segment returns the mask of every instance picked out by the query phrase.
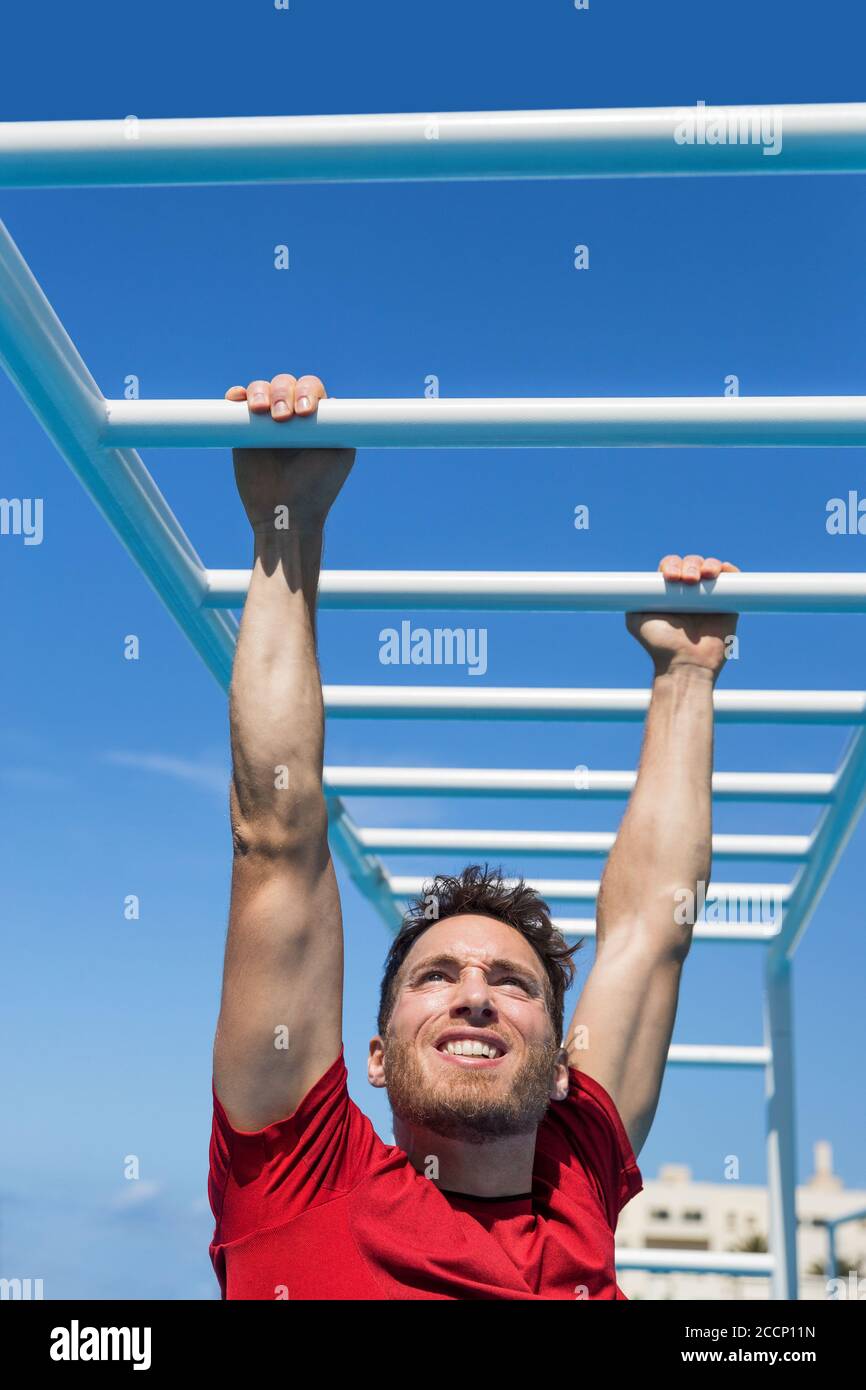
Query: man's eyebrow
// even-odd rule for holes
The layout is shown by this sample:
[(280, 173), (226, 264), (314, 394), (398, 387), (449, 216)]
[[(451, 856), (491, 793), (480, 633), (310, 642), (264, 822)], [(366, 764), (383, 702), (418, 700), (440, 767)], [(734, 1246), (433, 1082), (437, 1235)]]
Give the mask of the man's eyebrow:
[[(506, 958), (497, 958), (487, 963), (487, 968), (492, 971), (507, 972), (516, 974), (536, 988), (541, 989), (542, 985), (538, 978), (529, 967)], [(414, 978), (421, 970), (448, 965), (460, 968), (462, 963), (459, 959), (448, 953), (439, 953), (433, 956), (424, 958), (410, 968), (409, 977)]]

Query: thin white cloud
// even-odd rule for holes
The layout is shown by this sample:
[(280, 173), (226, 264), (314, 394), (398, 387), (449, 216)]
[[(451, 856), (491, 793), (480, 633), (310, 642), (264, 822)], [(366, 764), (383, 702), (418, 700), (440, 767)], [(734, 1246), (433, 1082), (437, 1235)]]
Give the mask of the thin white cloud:
[(104, 760), (118, 766), (124, 766), (176, 779), (223, 797), (227, 795), (229, 776), (228, 767), (206, 759), (193, 760), (157, 753), (138, 753), (122, 751), (114, 751), (104, 754)]
[(162, 1195), (163, 1189), (161, 1185), (153, 1181), (145, 1180), (133, 1180), (127, 1182), (124, 1188), (109, 1200), (109, 1209), (115, 1212), (123, 1212), (140, 1209), (155, 1201)]

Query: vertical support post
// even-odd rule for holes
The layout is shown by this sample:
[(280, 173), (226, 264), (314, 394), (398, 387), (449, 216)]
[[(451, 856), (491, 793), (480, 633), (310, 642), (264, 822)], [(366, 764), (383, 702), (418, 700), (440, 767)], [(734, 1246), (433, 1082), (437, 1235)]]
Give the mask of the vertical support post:
[(784, 960), (772, 966), (768, 961), (765, 974), (764, 1027), (765, 1044), (770, 1050), (770, 1059), (766, 1069), (766, 1129), (769, 1214), (769, 1248), (775, 1258), (771, 1280), (771, 1297), (776, 1300), (796, 1300), (798, 1296), (794, 1068), (790, 961)]

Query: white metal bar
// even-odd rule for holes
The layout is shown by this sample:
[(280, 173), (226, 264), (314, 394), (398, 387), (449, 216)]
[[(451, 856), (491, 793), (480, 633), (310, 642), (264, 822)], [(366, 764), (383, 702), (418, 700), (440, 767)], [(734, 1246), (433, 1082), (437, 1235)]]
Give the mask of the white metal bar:
[(157, 119), (9, 122), (0, 127), (0, 185), (15, 187), (208, 184), (304, 181), (356, 181), (862, 171), (866, 168), (866, 108), (862, 103), (714, 106), (701, 103), (688, 107)]
[[(639, 610), (786, 613), (866, 612), (866, 573), (759, 573), (721, 575), (718, 580), (689, 585), (668, 582), (655, 572), (603, 572), (355, 571), (327, 570), (320, 575), (319, 606), (323, 609), (425, 610), (619, 612)], [(245, 569), (209, 569), (207, 605), (224, 609), (244, 606), (251, 571)]]
[(773, 1276), (774, 1259), (771, 1254), (743, 1252), (693, 1251), (660, 1248), (656, 1249), (616, 1247), (615, 1262), (618, 1270), (643, 1270), (661, 1273), (689, 1272), (741, 1276)]
[(570, 918), (556, 917), (552, 919), (552, 923), (561, 934), (568, 939), (584, 938), (593, 939), (597, 936), (597, 928), (595, 918)]
[[(774, 916), (778, 907), (787, 901), (791, 885), (784, 883), (758, 882), (711, 882), (706, 889), (706, 901), (742, 906), (747, 903), (750, 910), (755, 906), (772, 908)], [(576, 901), (590, 903), (598, 898), (599, 880), (532, 879), (525, 880), (543, 898), (555, 901)], [(430, 877), (414, 875), (389, 875), (390, 891), (398, 900), (423, 896)]]
[[(104, 401), (98, 387), (4, 225), (0, 221), (0, 362), (86, 491), (222, 688), (228, 688), (237, 633), (235, 616), (203, 607), (207, 573), (192, 545), (136, 452), (103, 447), (97, 440)], [(361, 886), (392, 926), (399, 919), (388, 892), (382, 892), (382, 866), (353, 840), (353, 823), (345, 813), (334, 818), (334, 843), (355, 882)]]
[(853, 736), (836, 777), (836, 786), (832, 802), (821, 814), (813, 836), (810, 858), (796, 877), (779, 936), (770, 953), (768, 962), (770, 969), (783, 969), (784, 963), (792, 957), (809, 923), (817, 905), (850, 838), (866, 803), (866, 730), (860, 728)]
[[(408, 686), (392, 685), (326, 685), (323, 692), (330, 717), (363, 718), (456, 718), (643, 721), (649, 705), (648, 689), (581, 689), (533, 687)], [(718, 721), (747, 723), (858, 724), (866, 723), (866, 691), (776, 690), (715, 691), (714, 710)]]
[(542, 447), (833, 447), (866, 445), (866, 396), (849, 396), (431, 399), (329, 399), (322, 401), (314, 415), (278, 423), (268, 415), (252, 415), (246, 403), (220, 400), (108, 400), (101, 439), (106, 447), (274, 448), (281, 447), (467, 448)]
[(771, 1058), (770, 1048), (763, 1046), (713, 1045), (694, 1045), (682, 1044), (670, 1046), (667, 1060), (669, 1065), (685, 1065), (718, 1066), (741, 1068), (763, 1068), (770, 1064)]
[[(386, 828), (362, 827), (357, 832), (361, 845), (377, 853), (420, 853), (513, 854), (586, 857), (605, 856), (610, 853), (616, 838), (616, 832), (503, 830), (499, 829)], [(717, 834), (712, 837), (713, 859), (756, 859), (789, 862), (802, 862), (808, 857), (811, 837), (805, 835)]]
[(790, 961), (784, 957), (781, 967), (774, 967), (771, 961), (772, 946), (765, 962), (764, 1021), (765, 1044), (771, 1056), (765, 1074), (765, 1110), (769, 1213), (769, 1247), (775, 1258), (771, 1296), (777, 1300), (797, 1300), (798, 1294), (796, 1188), (796, 1134), (791, 975)]
[[(571, 769), (425, 768), (402, 768), (329, 765), (324, 770), (324, 784), (329, 793), (340, 796), (372, 796), (433, 795), (464, 797), (540, 797), (577, 799), (628, 798), (636, 782), (636, 772), (624, 770), (594, 770), (581, 765)], [(716, 772), (712, 778), (713, 795), (717, 800), (772, 801), (812, 803), (826, 803), (832, 798), (836, 775), (831, 773)]]
[[(774, 923), (708, 923), (699, 919), (693, 930), (694, 941), (721, 943), (729, 942), (761, 944), (766, 945), (778, 934), (778, 925)], [(595, 918), (570, 918), (556, 917), (552, 919), (554, 926), (569, 940), (581, 938), (594, 939), (597, 934)]]

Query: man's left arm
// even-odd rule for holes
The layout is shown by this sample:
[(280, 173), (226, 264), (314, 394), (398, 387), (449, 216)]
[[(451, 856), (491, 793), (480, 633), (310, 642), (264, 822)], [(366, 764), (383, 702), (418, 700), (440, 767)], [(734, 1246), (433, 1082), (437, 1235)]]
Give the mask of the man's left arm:
[[(651, 655), (655, 671), (636, 784), (603, 874), (597, 904), (596, 956), (565, 1039), (569, 1065), (597, 1080), (614, 1100), (636, 1155), (646, 1140), (656, 1111), (676, 1013), (681, 971), (690, 946), (694, 914), (683, 912), (684, 890), (698, 897), (698, 885), (710, 882), (712, 828), (713, 690), (726, 656), (726, 640), (735, 630), (736, 615), (628, 613), (627, 626)], [(666, 556), (659, 567), (666, 580), (696, 583), (736, 569), (734, 565), (698, 556)]]

